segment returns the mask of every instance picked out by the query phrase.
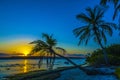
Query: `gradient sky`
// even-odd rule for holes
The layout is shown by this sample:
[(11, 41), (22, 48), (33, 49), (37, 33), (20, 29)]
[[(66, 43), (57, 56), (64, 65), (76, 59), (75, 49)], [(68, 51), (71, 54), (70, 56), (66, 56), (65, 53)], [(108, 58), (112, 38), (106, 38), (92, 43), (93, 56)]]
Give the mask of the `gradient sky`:
[[(54, 36), (58, 41), (58, 46), (65, 48), (68, 52), (69, 53), (87, 53), (92, 51), (99, 47), (97, 44), (92, 41), (86, 46), (84, 45), (83, 44), (78, 47), (77, 45), (78, 41), (78, 39), (73, 35), (72, 30), (82, 25), (82, 23), (76, 19), (76, 15), (80, 13), (85, 11), (84, 9), (89, 6), (92, 7), (99, 3), (99, 0), (55, 0), (0, 0), (0, 52), (17, 52), (21, 53), (27, 51), (29, 52), (31, 47), (28, 43), (34, 40), (42, 38), (41, 37), (41, 33), (45, 33), (54, 34)], [(120, 43), (120, 37), (119, 37), (117, 32), (115, 32), (112, 38), (110, 37), (108, 37), (108, 45), (116, 43)], [(104, 19), (107, 21), (112, 21), (111, 18), (113, 10), (112, 9), (109, 9), (105, 15)], [(117, 24), (117, 21), (113, 21), (116, 22)]]

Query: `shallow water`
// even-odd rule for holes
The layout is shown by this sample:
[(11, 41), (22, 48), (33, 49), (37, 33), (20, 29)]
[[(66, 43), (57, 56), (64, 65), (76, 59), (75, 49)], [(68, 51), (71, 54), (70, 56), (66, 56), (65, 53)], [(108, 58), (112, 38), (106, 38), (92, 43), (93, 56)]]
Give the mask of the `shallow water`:
[[(75, 69), (66, 70), (61, 72), (61, 76), (55, 80), (118, 80), (115, 75), (87, 75), (86, 73), (81, 70), (76, 68), (77, 69), (73, 68)], [(68, 73), (69, 73), (69, 74), (68, 75)]]
[[(39, 70), (46, 69), (46, 64), (44, 59), (43, 64), (40, 69), (39, 67), (38, 69), (38, 63), (39, 59), (8, 59), (6, 60), (0, 60), (0, 78), (5, 76), (21, 73), (25, 73), (30, 71)], [(71, 66), (71, 64), (64, 64), (66, 63), (63, 63), (67, 61), (63, 59), (56, 59), (55, 63), (54, 64), (54, 69), (58, 67)], [(85, 59), (70, 59), (77, 64), (84, 64), (85, 63)]]

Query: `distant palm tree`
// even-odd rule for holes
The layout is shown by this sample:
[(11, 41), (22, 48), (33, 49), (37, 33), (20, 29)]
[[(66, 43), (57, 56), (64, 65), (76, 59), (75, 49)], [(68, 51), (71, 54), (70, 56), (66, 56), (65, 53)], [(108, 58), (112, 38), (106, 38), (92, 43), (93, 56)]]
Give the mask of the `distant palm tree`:
[(59, 51), (56, 51), (56, 49), (60, 51), (60, 52), (64, 54), (66, 52), (65, 49), (58, 47), (56, 47), (57, 43), (57, 40), (53, 38), (53, 35), (49, 35), (45, 33), (43, 33), (42, 36), (44, 40), (37, 40), (30, 43), (31, 44), (35, 44), (30, 54), (39, 53), (41, 57), (39, 61), (39, 67), (42, 65), (43, 57), (46, 56), (46, 60), (47, 66), (48, 69), (52, 69), (54, 64), (56, 55), (65, 59), (75, 66), (78, 66), (68, 58), (63, 56), (62, 55), (57, 53)]
[[(108, 33), (108, 35), (112, 36), (113, 31), (112, 28), (116, 28), (116, 25), (114, 23), (110, 23), (103, 20), (102, 20), (105, 10), (100, 8), (101, 7), (95, 6), (97, 7), (92, 8), (94, 9), (90, 8), (86, 8), (86, 13), (82, 13), (78, 15), (77, 14), (77, 19), (78, 19), (84, 22), (86, 25), (79, 27), (73, 30), (74, 35), (79, 38), (79, 42), (78, 45), (79, 45), (83, 42), (85, 42), (86, 46), (88, 42), (88, 41), (93, 38), (93, 40), (99, 44), (103, 51), (104, 55), (105, 63), (108, 64), (108, 60), (107, 55), (105, 48), (106, 47), (104, 47), (102, 42), (105, 42), (106, 44), (107, 40), (106, 36)], [(107, 34), (105, 34), (106, 32)]]
[(106, 6), (108, 2), (109, 3), (113, 3), (115, 11), (114, 9), (114, 12), (113, 19), (117, 18), (116, 17), (120, 12), (120, 0), (101, 0), (100, 3), (101, 5)]

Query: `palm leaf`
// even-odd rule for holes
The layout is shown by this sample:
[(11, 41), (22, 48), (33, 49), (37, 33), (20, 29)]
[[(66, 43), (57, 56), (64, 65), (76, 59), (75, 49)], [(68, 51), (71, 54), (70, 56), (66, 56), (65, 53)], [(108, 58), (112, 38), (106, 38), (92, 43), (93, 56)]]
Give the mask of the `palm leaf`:
[(113, 21), (115, 19), (118, 14), (119, 12), (120, 14), (120, 3), (115, 9), (113, 17)]
[(88, 26), (81, 26), (83, 27), (79, 27), (73, 30), (73, 34), (77, 37), (81, 35), (84, 31), (84, 29), (85, 31)]
[(61, 52), (63, 52), (61, 53), (65, 55), (66, 51), (66, 50), (60, 47), (54, 47)]
[(86, 23), (90, 22), (91, 21), (90, 16), (87, 15), (83, 13), (82, 13), (78, 15), (77, 14), (76, 18)]
[(106, 2), (111, 0), (102, 0), (101, 0), (100, 3), (102, 5), (106, 5), (108, 3)]

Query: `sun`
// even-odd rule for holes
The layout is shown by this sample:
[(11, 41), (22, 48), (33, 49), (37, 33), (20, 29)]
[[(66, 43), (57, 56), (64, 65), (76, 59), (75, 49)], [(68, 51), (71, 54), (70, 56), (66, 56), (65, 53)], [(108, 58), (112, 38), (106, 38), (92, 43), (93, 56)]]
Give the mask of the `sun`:
[(23, 56), (27, 56), (29, 53), (29, 51), (28, 50), (24, 50), (23, 54), (25, 55)]

